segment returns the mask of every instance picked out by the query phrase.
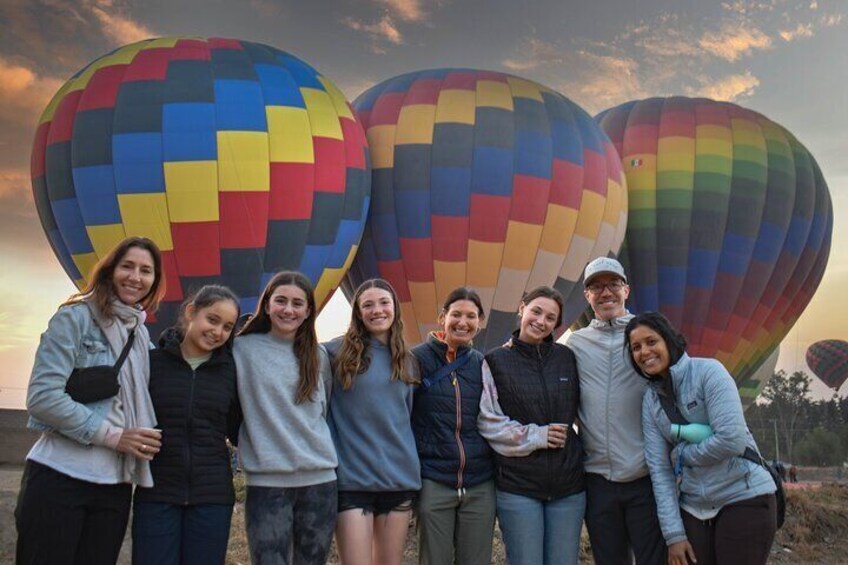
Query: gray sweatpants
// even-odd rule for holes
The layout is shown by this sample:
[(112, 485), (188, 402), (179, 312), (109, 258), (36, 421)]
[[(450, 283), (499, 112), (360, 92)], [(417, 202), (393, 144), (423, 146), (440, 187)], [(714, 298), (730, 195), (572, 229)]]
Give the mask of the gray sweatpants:
[(460, 491), (424, 478), (418, 504), (419, 565), (442, 565), (455, 563), (459, 565), (490, 565), (492, 557), (492, 546), (495, 517), (495, 488), (493, 480)]

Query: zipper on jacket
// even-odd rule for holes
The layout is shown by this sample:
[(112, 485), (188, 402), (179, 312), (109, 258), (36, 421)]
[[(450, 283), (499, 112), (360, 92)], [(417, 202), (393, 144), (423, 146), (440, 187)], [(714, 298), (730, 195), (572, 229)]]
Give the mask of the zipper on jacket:
[(192, 373), (189, 400), (186, 421), (186, 440), (184, 452), (186, 475), (185, 505), (190, 504), (190, 500), (192, 471), (192, 456), (191, 452), (192, 440), (192, 424), (194, 404), (194, 400), (196, 376), (196, 369), (192, 369)]
[[(542, 386), (545, 403), (546, 411), (548, 415), (547, 419), (550, 423), (552, 416), (550, 412), (551, 407), (550, 402), (550, 395), (545, 380), (543, 359), (540, 345), (536, 345), (537, 358), (539, 370), (539, 375)], [(553, 490), (553, 479), (552, 454), (550, 449), (546, 449), (547, 484), (547, 491), (546, 500), (551, 500), (550, 494)]]
[(459, 493), (463, 493), (463, 477), (466, 458), (463, 444), (461, 438), (462, 415), (461, 412), (461, 391), (458, 383), (458, 379), (456, 371), (452, 371), (452, 378), (455, 394), (456, 417), (455, 436), (459, 453), (459, 466), (457, 472), (457, 489)]

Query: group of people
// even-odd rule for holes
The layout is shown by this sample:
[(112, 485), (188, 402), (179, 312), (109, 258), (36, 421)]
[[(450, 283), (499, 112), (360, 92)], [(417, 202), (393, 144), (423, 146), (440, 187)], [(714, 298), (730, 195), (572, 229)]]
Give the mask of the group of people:
[(133, 563), (224, 563), (235, 495), (226, 440), (237, 445), (246, 484), (245, 523), (253, 563), (321, 564), (327, 560), (334, 535), (342, 564), (400, 564), (411, 516), (417, 515), (420, 564), (490, 564), (496, 517), (511, 565), (577, 563), (584, 519), (597, 564), (647, 563), (765, 563), (776, 528), (774, 485), (768, 471), (742, 454), (757, 447), (746, 425), (734, 381), (718, 361), (687, 357), (685, 340), (660, 313), (629, 314), (624, 306), (630, 290), (622, 266), (612, 258), (598, 258), (585, 267), (584, 294), (595, 315), (589, 326), (573, 333), (565, 345), (554, 342), (554, 331), (562, 325), (563, 297), (552, 287), (537, 287), (522, 297), (512, 338), (483, 355), (472, 344), (484, 321), (484, 306), (475, 290), (460, 286), (443, 299), (437, 330), (414, 348), (405, 344), (399, 299), (388, 281), (369, 279), (354, 292), (350, 325), (343, 336), (321, 345), (315, 332), (317, 309), (311, 282), (298, 272), (279, 272), (269, 280), (252, 315), (239, 330), (239, 300), (227, 287), (206, 285), (186, 301), (177, 321), (151, 347), (144, 314), (155, 309), (164, 292), (161, 253), (148, 238), (127, 238), (96, 265), (87, 287), (64, 303), (50, 321), (37, 352), (27, 398), (30, 426), (43, 432), (27, 457), (16, 513), (18, 563), (115, 563), (132, 509)]

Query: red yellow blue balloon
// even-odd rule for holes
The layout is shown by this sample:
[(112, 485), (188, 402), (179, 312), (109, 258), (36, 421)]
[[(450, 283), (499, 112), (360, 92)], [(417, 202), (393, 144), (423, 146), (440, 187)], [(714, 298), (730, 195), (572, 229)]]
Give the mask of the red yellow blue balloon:
[(531, 81), (502, 73), (467, 69), (440, 69), (409, 73), (382, 82), (362, 94), (353, 105), (366, 132), (372, 156), (372, 203), (361, 248), (342, 286), (348, 296), (362, 280), (377, 276), (388, 279), (400, 295), (407, 339), (415, 344), (436, 328), (440, 302), (455, 286), (473, 286), (481, 295), (487, 316), (484, 331), (474, 342), (480, 349), (503, 343), (515, 325), (515, 314), (524, 291), (541, 284), (553, 285), (569, 296), (575, 288), (580, 302), (572, 301), (570, 316), (576, 316), (585, 304), (577, 282), (588, 259), (617, 252), (624, 234), (627, 200), (619, 159), (607, 137), (584, 111), (559, 93)]
[(125, 236), (150, 236), (164, 252), (167, 293), (159, 319), (169, 323), (178, 304), (193, 289), (211, 281), (231, 286), (242, 298), (243, 309), (252, 309), (269, 275), (281, 269), (300, 269), (316, 284), (318, 303), (323, 304), (336, 288), (356, 252), (368, 208), (371, 178), (367, 144), (361, 127), (339, 88), (305, 62), (273, 47), (235, 39), (170, 37), (129, 44), (92, 62), (64, 84), (41, 115), (33, 148), (31, 171), (36, 206), (48, 239), (67, 274), (81, 287), (93, 264)]

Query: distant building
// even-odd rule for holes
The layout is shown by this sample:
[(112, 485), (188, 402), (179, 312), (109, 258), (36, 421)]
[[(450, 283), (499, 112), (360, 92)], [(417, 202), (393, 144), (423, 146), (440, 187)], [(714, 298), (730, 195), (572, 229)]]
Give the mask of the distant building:
[(0, 464), (23, 464), (30, 449), (39, 436), (38, 433), (27, 429), (27, 412), (23, 410), (0, 409)]

